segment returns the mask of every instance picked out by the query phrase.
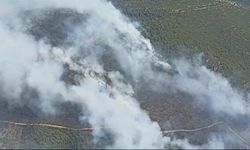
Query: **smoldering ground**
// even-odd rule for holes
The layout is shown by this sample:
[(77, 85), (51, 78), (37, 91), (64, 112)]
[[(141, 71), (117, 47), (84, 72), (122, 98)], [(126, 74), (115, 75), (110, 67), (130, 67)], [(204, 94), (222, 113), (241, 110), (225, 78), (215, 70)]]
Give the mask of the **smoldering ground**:
[(182, 128), (196, 128), (220, 121), (234, 128), (244, 139), (249, 140), (249, 134), (245, 133), (249, 130), (249, 99), (248, 95), (232, 87), (230, 83), (222, 76), (209, 70), (204, 66), (197, 62), (193, 64), (184, 59), (174, 59), (170, 65), (155, 52), (148, 39), (145, 39), (137, 29), (135, 24), (123, 15), (109, 2), (100, 0), (88, 1), (71, 1), (67, 0), (61, 1), (52, 0), (46, 1), (13, 1), (1, 1), (1, 6), (5, 7), (1, 11), (0, 31), (2, 44), (0, 51), (1, 101), (12, 110), (25, 109), (33, 113), (33, 118), (44, 116), (59, 116), (67, 111), (62, 105), (71, 104), (73, 108), (77, 108), (76, 112), (72, 111), (69, 115), (94, 128), (93, 135), (96, 141), (101, 140), (107, 136), (111, 137), (111, 143), (107, 143), (107, 148), (159, 148), (177, 146), (185, 148), (233, 148), (237, 147), (246, 148), (245, 144), (223, 126), (191, 134), (187, 133), (180, 133), (163, 135), (161, 131)]

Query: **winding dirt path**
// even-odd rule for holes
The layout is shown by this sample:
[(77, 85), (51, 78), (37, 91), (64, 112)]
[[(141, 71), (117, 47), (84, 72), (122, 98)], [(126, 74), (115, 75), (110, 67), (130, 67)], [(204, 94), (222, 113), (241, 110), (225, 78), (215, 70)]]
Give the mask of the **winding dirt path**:
[(193, 129), (182, 129), (168, 130), (162, 131), (163, 134), (173, 133), (180, 132), (194, 132), (203, 130), (211, 128), (225, 123), (221, 122), (216, 122), (207, 126), (202, 127)]
[[(190, 129), (181, 129), (167, 130), (163, 130), (162, 133), (165, 134), (175, 133), (182, 132), (194, 132), (201, 131), (207, 129), (208, 129), (221, 125), (225, 127), (236, 137), (245, 145), (248, 147), (246, 148), (250, 148), (250, 142), (248, 141), (237, 132), (237, 131), (227, 124), (223, 122), (217, 122), (210, 124), (210, 125), (198, 128)], [(11, 125), (20, 126), (33, 126), (44, 127), (48, 127), (60, 129), (63, 129), (77, 131), (92, 131), (97, 128), (77, 128), (69, 127), (61, 125), (50, 124), (42, 123), (25, 123), (9, 121), (4, 120), (0, 120), (0, 123), (3, 123)]]
[(60, 129), (72, 130), (77, 131), (92, 131), (95, 129), (93, 128), (76, 128), (70, 127), (59, 125), (52, 124), (40, 123), (23, 123), (10, 121), (0, 120), (0, 123), (3, 123), (11, 125), (22, 126), (33, 126), (48, 127)]
[(224, 122), (217, 122), (210, 124), (210, 125), (198, 128), (192, 129), (183, 129), (167, 130), (161, 132), (164, 134), (174, 133), (183, 132), (194, 132), (201, 131), (207, 129), (208, 129), (221, 125), (225, 127), (238, 139), (245, 145), (246, 145), (247, 148), (250, 148), (250, 142), (248, 141), (243, 137), (234, 129), (230, 126)]

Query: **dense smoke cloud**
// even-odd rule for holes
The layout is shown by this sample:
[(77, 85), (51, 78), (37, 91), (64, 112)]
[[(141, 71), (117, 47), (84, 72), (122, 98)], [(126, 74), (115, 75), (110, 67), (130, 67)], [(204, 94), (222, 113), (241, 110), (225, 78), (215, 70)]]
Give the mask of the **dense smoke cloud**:
[[(85, 11), (90, 17), (85, 25), (81, 27), (85, 29), (79, 34), (75, 38), (76, 43), (68, 49), (58, 48), (54, 48), (41, 41), (37, 42), (19, 28), (15, 29), (8, 28), (3, 22), (1, 36), (4, 43), (1, 49), (1, 74), (3, 77), (3, 88), (2, 92), (9, 103), (23, 103), (22, 95), (24, 86), (35, 89), (39, 95), (31, 99), (33, 101), (39, 101), (39, 106), (45, 113), (54, 114), (56, 111), (52, 104), (58, 101), (68, 101), (77, 102), (86, 107), (89, 113), (88, 120), (91, 125), (95, 128), (94, 135), (99, 136), (102, 131), (98, 130), (101, 127), (110, 132), (114, 137), (114, 141), (111, 147), (130, 148), (159, 148), (164, 146), (164, 141), (158, 124), (151, 121), (145, 112), (141, 110), (135, 99), (126, 93), (128, 88), (132, 90), (130, 86), (125, 84), (121, 81), (123, 77), (117, 72), (107, 72), (107, 77), (110, 78), (114, 86), (107, 86), (103, 80), (105, 71), (99, 59), (99, 55), (104, 52), (102, 45), (108, 45), (115, 55), (119, 56), (118, 60), (121, 60), (120, 65), (126, 70), (137, 65), (136, 69), (140, 69), (138, 58), (147, 53), (142, 50), (147, 48), (145, 42), (147, 42), (134, 27), (132, 24), (127, 23), (125, 18), (109, 3), (100, 1), (83, 2), (79, 1), (74, 2), (70, 1), (61, 2), (57, 1), (40, 2), (34, 5), (17, 2), (17, 6), (14, 10), (26, 11), (28, 9), (37, 9), (49, 7), (65, 7), (74, 8), (82, 4), (83, 8), (76, 8), (80, 11)], [(77, 85), (66, 85), (61, 79), (64, 64), (68, 64), (70, 69), (82, 74)], [(133, 55), (131, 51), (141, 45), (145, 47)], [(124, 34), (124, 42), (118, 38), (119, 34)], [(96, 27), (98, 23), (102, 23), (103, 28)], [(107, 16), (99, 11), (105, 9)], [(11, 25), (15, 27), (16, 22), (10, 22)], [(84, 54), (79, 55), (80, 59), (76, 59), (80, 53)], [(23, 22), (18, 21), (18, 26)], [(100, 44), (95, 43), (100, 40)], [(127, 52), (124, 47), (127, 47)], [(100, 74), (100, 77), (95, 75)], [(13, 3), (11, 1), (6, 3)], [(138, 70), (131, 70), (135, 72)], [(110, 11), (110, 15), (107, 11)]]
[(183, 91), (192, 95), (197, 99), (211, 106), (216, 112), (221, 113), (225, 113), (233, 116), (238, 115), (249, 115), (248, 97), (243, 95), (239, 90), (233, 89), (228, 80), (227, 80), (219, 74), (211, 71), (204, 66), (191, 66), (187, 61), (181, 60), (177, 60), (179, 61), (175, 61), (176, 69), (178, 70), (179, 74), (174, 77), (174, 81), (177, 89)]
[[(186, 148), (223, 148), (225, 140), (216, 136), (211, 136), (208, 143), (201, 146), (196, 146), (189, 143), (187, 139), (174, 139), (162, 135), (161, 129), (157, 122), (152, 121), (146, 112), (142, 110), (134, 95), (136, 91), (134, 90), (144, 82), (149, 82), (148, 88), (152, 88), (154, 92), (172, 93), (180, 91), (193, 96), (197, 103), (206, 104), (218, 114), (222, 112), (232, 117), (244, 116), (248, 119), (249, 113), (248, 98), (238, 91), (234, 89), (226, 79), (203, 66), (194, 66), (184, 60), (175, 60), (172, 66), (158, 57), (148, 39), (144, 38), (129, 19), (122, 15), (110, 2), (99, 0), (84, 1), (80, 0), (62, 0), (27, 1), (7, 0), (0, 3), (3, 9), (0, 10), (0, 39), (2, 43), (0, 47), (0, 66), (1, 99), (5, 100), (11, 105), (21, 106), (25, 105), (34, 106), (36, 103), (43, 113), (50, 115), (55, 115), (57, 111), (54, 105), (59, 102), (72, 102), (80, 105), (85, 116), (78, 116), (84, 120), (87, 120), (94, 129), (93, 134), (97, 140), (107, 133), (112, 136), (111, 148), (161, 148), (171, 145), (175, 145)], [(35, 19), (52, 15), (54, 9), (60, 11), (69, 8), (70, 12), (84, 16), (75, 24), (68, 22), (65, 26), (71, 30), (66, 33), (65, 41), (60, 45), (54, 45), (45, 37), (38, 38), (31, 32)], [(38, 19), (37, 25), (41, 24)]]

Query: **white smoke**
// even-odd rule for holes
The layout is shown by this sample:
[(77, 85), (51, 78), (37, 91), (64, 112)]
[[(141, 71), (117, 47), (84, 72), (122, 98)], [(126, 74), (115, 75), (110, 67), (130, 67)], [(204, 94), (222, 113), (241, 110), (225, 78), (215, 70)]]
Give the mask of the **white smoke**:
[[(5, 26), (5, 20), (1, 22), (1, 36), (3, 43), (1, 47), (1, 72), (4, 97), (8, 98), (8, 101), (16, 101), (22, 103), (20, 97), (24, 85), (34, 88), (38, 93), (38, 99), (32, 99), (40, 102), (40, 108), (46, 113), (52, 114), (56, 111), (53, 105), (57, 100), (77, 102), (83, 105), (88, 109), (89, 115), (88, 121), (95, 129), (94, 134), (98, 136), (100, 131), (99, 127), (104, 128), (110, 132), (114, 137), (114, 141), (112, 147), (119, 148), (163, 148), (164, 144), (164, 139), (160, 131), (160, 127), (156, 122), (152, 122), (146, 113), (140, 109), (140, 107), (134, 98), (124, 92), (128, 87), (132, 93), (131, 87), (121, 82), (120, 75), (115, 72), (110, 72), (109, 76), (113, 81), (114, 87), (106, 87), (105, 83), (103, 79), (91, 75), (90, 70), (101, 74), (104, 72), (102, 65), (98, 61), (95, 53), (98, 49), (93, 45), (99, 38), (116, 50), (114, 53), (122, 59), (122, 55), (127, 58), (121, 61), (125, 70), (130, 68), (134, 65), (138, 65), (133, 71), (140, 69), (137, 58), (148, 53), (141, 50), (135, 51), (135, 57), (132, 52), (138, 45), (148, 45), (143, 43), (146, 41), (134, 27), (132, 24), (126, 22), (126, 19), (109, 3), (101, 1), (89, 1), (89, 3), (85, 1), (66, 1), (62, 2), (56, 1), (37, 1), (40, 3), (33, 5), (25, 2), (15, 1), (18, 8), (11, 9), (6, 11), (21, 11), (50, 7), (55, 8), (60, 7), (75, 8), (79, 11), (86, 11), (91, 15), (83, 35), (79, 35), (78, 40), (82, 40), (79, 44), (85, 46), (85, 49), (92, 53), (78, 63), (82, 64), (77, 66), (72, 57), (82, 51), (81, 49), (70, 51), (57, 48), (53, 48), (41, 42), (37, 42), (21, 31), (16, 31)], [(71, 68), (84, 74), (85, 78), (80, 78), (80, 85), (68, 86), (60, 79), (63, 73), (63, 63), (69, 64)], [(129, 43), (121, 41), (117, 38), (119, 34), (114, 30), (119, 30), (119, 32), (126, 34), (127, 41), (134, 41)], [(129, 51), (125, 51), (125, 45), (120, 44), (128, 44)], [(98, 23), (102, 24), (104, 28), (100, 28), (95, 25)], [(11, 5), (14, 1), (4, 2)], [(93, 43), (87, 42), (93, 38)], [(77, 45), (71, 48), (77, 49)], [(83, 37), (89, 34), (92, 36)]]
[(190, 94), (194, 96), (196, 99), (201, 101), (206, 104), (211, 105), (210, 107), (215, 111), (219, 113), (225, 113), (233, 116), (242, 115), (249, 115), (249, 106), (248, 97), (244, 96), (244, 94), (237, 90), (232, 87), (228, 80), (227, 80), (219, 74), (211, 71), (204, 66), (195, 66), (188, 63), (184, 60), (175, 61), (176, 69), (178, 70), (179, 74), (174, 77), (175, 85), (177, 89)]
[(188, 140), (186, 139), (182, 140), (178, 139), (173, 140), (171, 143), (172, 145), (176, 145), (183, 148), (188, 149), (224, 149), (225, 147), (224, 143), (223, 142), (222, 138), (217, 137), (215, 136), (211, 136), (211, 138), (210, 138), (208, 143), (201, 146), (197, 146), (190, 144)]
[[(163, 148), (169, 145), (175, 145), (186, 148), (203, 148), (201, 147), (192, 145), (186, 140), (171, 139), (162, 135), (160, 127), (157, 122), (151, 121), (147, 113), (141, 109), (139, 104), (133, 95), (135, 86), (142, 80), (151, 80), (160, 87), (166, 87), (166, 93), (169, 87), (192, 95), (198, 100), (204, 103), (208, 103), (216, 112), (222, 112), (232, 116), (239, 115), (249, 115), (249, 109), (248, 104), (242, 94), (231, 87), (230, 83), (221, 76), (210, 71), (204, 67), (195, 67), (189, 64), (185, 61), (179, 61), (175, 63), (175, 67), (178, 73), (173, 76), (167, 74), (172, 68), (167, 62), (160, 61), (149, 41), (143, 37), (133, 24), (124, 16), (109, 2), (101, 0), (42, 0), (31, 1), (7, 0), (2, 0), (0, 3), (1, 8), (0, 13), (0, 39), (2, 43), (0, 47), (0, 70), (1, 96), (11, 104), (25, 105), (22, 99), (23, 90), (26, 86), (33, 89), (37, 92), (37, 96), (32, 97), (28, 97), (29, 101), (35, 101), (43, 112), (47, 114), (56, 114), (56, 110), (54, 106), (55, 102), (75, 102), (83, 107), (83, 111), (88, 111), (87, 119), (94, 129), (93, 135), (98, 138), (105, 132), (109, 132), (112, 136), (112, 143), (108, 148)], [(85, 22), (79, 25), (73, 27), (73, 33), (71, 33), (69, 39), (73, 44), (68, 47), (53, 47), (42, 40), (36, 41), (26, 31), (28, 25), (23, 22), (18, 16), (25, 11), (42, 11), (46, 9), (56, 9), (58, 8), (69, 8), (83, 14), (87, 14), (88, 16)], [(66, 84), (61, 78), (64, 73), (64, 64), (69, 65), (69, 69), (80, 74), (76, 79), (78, 84)], [(110, 53), (115, 60), (115, 67), (119, 66), (119, 69), (106, 70), (102, 57), (105, 53)], [(223, 142), (212, 138), (209, 143), (202, 146), (206, 148), (212, 148), (212, 146), (223, 148)], [(108, 84), (107, 79), (110, 80)]]

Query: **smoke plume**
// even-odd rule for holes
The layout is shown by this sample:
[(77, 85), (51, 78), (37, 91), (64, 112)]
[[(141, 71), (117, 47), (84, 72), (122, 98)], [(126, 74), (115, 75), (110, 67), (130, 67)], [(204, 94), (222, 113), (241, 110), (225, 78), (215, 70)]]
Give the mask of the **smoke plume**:
[[(1, 0), (0, 5), (0, 39), (1, 43), (0, 50), (0, 65), (1, 101), (7, 101), (9, 105), (17, 107), (27, 106), (32, 108), (37, 107), (43, 113), (47, 115), (57, 115), (56, 104), (66, 102), (75, 103), (81, 107), (82, 115), (78, 118), (83, 122), (87, 122), (94, 128), (93, 135), (97, 141), (106, 136), (111, 137), (111, 141), (106, 148), (163, 148), (175, 146), (186, 148), (222, 148), (234, 138), (227, 133), (217, 132), (208, 135), (208, 143), (197, 145), (189, 142), (188, 138), (184, 139), (173, 136), (166, 136), (162, 134), (161, 127), (156, 121), (152, 121), (147, 112), (142, 109), (137, 94), (139, 88), (148, 89), (151, 93), (176, 94), (181, 92), (190, 96), (198, 106), (206, 108), (205, 112), (217, 116), (214, 118), (231, 123), (232, 118), (249, 130), (249, 99), (248, 95), (232, 87), (230, 83), (222, 76), (209, 70), (205, 66), (193, 64), (184, 59), (173, 59), (172, 66), (156, 53), (149, 40), (143, 37), (137, 28), (136, 24), (132, 22), (109, 2), (102, 0), (31, 0), (22, 1), (14, 0)], [(59, 21), (62, 26), (55, 29), (49, 25)], [(69, 17), (60, 16), (61, 13)]]

